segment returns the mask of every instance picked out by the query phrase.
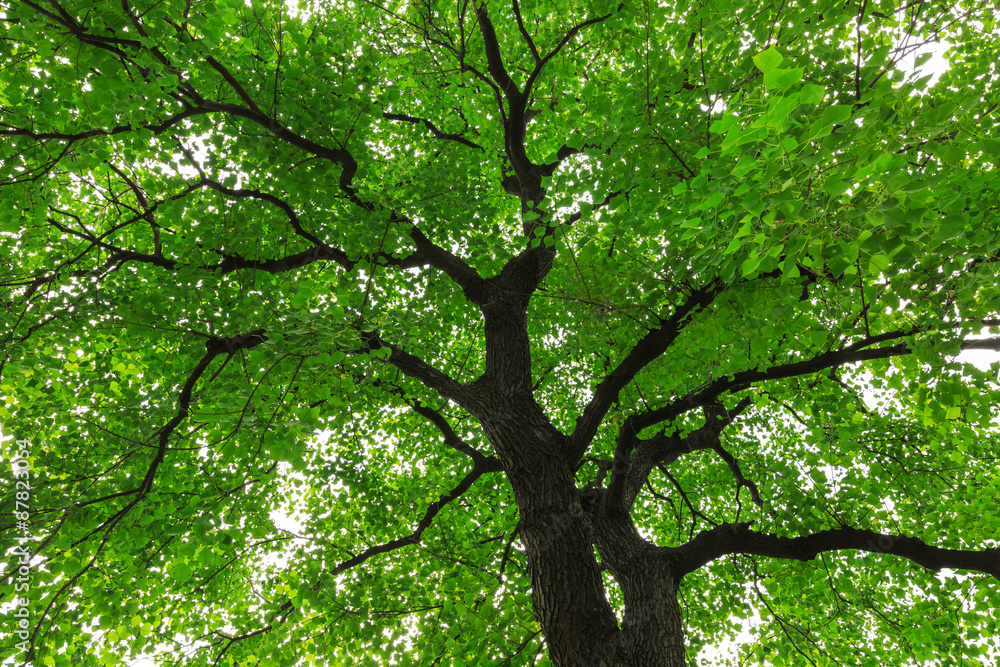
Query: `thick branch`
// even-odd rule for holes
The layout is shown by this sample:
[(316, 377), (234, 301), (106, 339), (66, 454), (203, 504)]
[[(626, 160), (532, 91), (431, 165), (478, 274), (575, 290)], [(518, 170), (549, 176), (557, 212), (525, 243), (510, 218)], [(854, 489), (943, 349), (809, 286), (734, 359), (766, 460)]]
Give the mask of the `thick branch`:
[(963, 341), (961, 348), (962, 351), (971, 350), (981, 350), (996, 351), (1000, 352), (1000, 337), (991, 337), (993, 338), (971, 339)]
[(875, 553), (883, 553), (906, 558), (926, 568), (937, 571), (944, 568), (982, 572), (1000, 579), (1000, 549), (970, 550), (945, 549), (929, 545), (917, 538), (898, 535), (889, 535), (849, 527), (834, 529), (795, 538), (789, 538), (757, 533), (750, 530), (749, 523), (723, 525), (701, 533), (690, 542), (673, 550), (681, 577), (712, 561), (728, 554), (748, 554), (776, 558), (811, 560), (824, 551), (857, 550)]
[(646, 366), (665, 352), (680, 334), (692, 316), (709, 305), (726, 287), (721, 281), (716, 280), (692, 293), (687, 300), (678, 306), (672, 316), (650, 331), (634, 346), (628, 355), (597, 387), (592, 398), (577, 421), (576, 426), (568, 441), (572, 461), (578, 460), (585, 452), (603, 419), (623, 388)]
[(475, 11), (476, 16), (484, 42), (489, 74), (501, 89), (508, 100), (518, 100), (522, 97), (520, 89), (510, 76), (503, 64), (499, 43), (494, 26), (489, 18), (485, 6), (478, 6)]
[(266, 259), (248, 259), (239, 254), (217, 251), (222, 258), (217, 264), (205, 265), (199, 268), (210, 271), (218, 271), (222, 274), (226, 274), (242, 269), (250, 269), (275, 274), (294, 270), (318, 261), (333, 261), (346, 269), (351, 270), (357, 262), (349, 259), (342, 250), (323, 245), (313, 247), (303, 251), (278, 258)]
[(217, 71), (236, 92), (248, 107), (254, 112), (261, 113), (260, 109), (252, 98), (243, 87), (227, 69), (213, 57), (207, 56), (205, 60), (211, 67)]
[[(725, 393), (739, 391), (761, 382), (809, 375), (846, 364), (907, 355), (914, 351), (905, 342), (890, 346), (867, 349), (866, 345), (871, 345), (877, 336), (856, 343), (844, 349), (826, 352), (804, 361), (777, 365), (764, 370), (748, 369), (713, 381), (699, 390), (691, 393), (662, 408), (645, 413), (636, 419), (635, 428), (641, 430), (678, 416), (696, 407), (707, 405)], [(1000, 337), (982, 339), (971, 339), (963, 341), (960, 347), (962, 351), (975, 349), (1000, 351)], [(895, 333), (881, 336), (897, 337)]]
[(728, 465), (737, 483), (736, 494), (737, 503), (739, 504), (740, 498), (739, 499), (740, 490), (744, 487), (748, 488), (752, 501), (759, 507), (763, 507), (763, 503), (756, 485), (753, 481), (747, 479), (743, 473), (738, 460), (724, 448), (720, 442), (716, 442), (712, 447), (713, 451)]
[(463, 291), (467, 298), (477, 305), (481, 305), (482, 299), (482, 290), (486, 284), (483, 278), (467, 263), (463, 259), (439, 246), (428, 239), (418, 227), (412, 226), (410, 236), (416, 247), (416, 256), (448, 275)]
[(408, 376), (413, 378), (447, 398), (466, 409), (470, 409), (470, 399), (472, 392), (469, 387), (455, 380), (446, 374), (428, 364), (418, 357), (408, 353), (393, 344), (383, 341), (376, 332), (363, 332), (362, 337), (363, 350), (370, 351), (387, 348), (390, 352), (387, 362), (397, 368)]
[[(705, 408), (705, 425), (683, 437), (661, 433), (644, 440), (638, 438), (630, 417), (621, 427), (616, 446), (613, 471), (605, 497), (605, 503), (617, 505), (626, 510), (632, 506), (638, 493), (646, 482), (651, 471), (657, 466), (670, 464), (686, 453), (708, 449), (718, 452), (722, 450), (720, 436), (723, 430), (750, 405), (746, 399), (730, 411), (720, 404), (713, 404)], [(741, 473), (736, 479), (743, 478)]]

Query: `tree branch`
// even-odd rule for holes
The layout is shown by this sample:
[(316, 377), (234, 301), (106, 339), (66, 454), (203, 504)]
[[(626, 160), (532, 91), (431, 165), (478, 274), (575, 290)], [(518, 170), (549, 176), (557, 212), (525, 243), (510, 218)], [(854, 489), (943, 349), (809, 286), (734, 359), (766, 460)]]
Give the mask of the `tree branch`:
[(479, 273), (461, 258), (430, 241), (416, 225), (412, 225), (410, 236), (416, 247), (416, 256), (427, 261), (430, 265), (441, 270), (447, 275), (461, 288), (468, 299), (477, 305), (481, 305), (483, 296), (482, 291), (486, 286), (486, 282)]
[(704, 407), (705, 425), (683, 437), (659, 433), (648, 439), (639, 439), (632, 423), (633, 418), (627, 419), (620, 429), (615, 451), (612, 473), (604, 499), (608, 507), (617, 506), (628, 511), (651, 472), (655, 467), (672, 463), (684, 454), (705, 449), (711, 449), (717, 452), (721, 449), (720, 436), (723, 430), (747, 409), (751, 401), (745, 399), (732, 409), (728, 411), (720, 402)]
[(475, 13), (484, 42), (489, 74), (500, 88), (509, 100), (520, 100), (522, 96), (520, 89), (510, 76), (503, 64), (499, 43), (494, 26), (488, 16), (485, 6), (479, 6), (475, 8)]
[(581, 30), (592, 25), (602, 22), (610, 18), (611, 13), (586, 20), (572, 27), (564, 36), (558, 45), (538, 62), (526, 81), (524, 94), (529, 96), (535, 81), (540, 74), (546, 64), (560, 52), (564, 47), (570, 43)]
[(231, 73), (212, 56), (208, 56), (204, 60), (223, 77), (226, 82), (230, 85), (249, 108), (253, 111), (258, 113), (262, 113), (253, 99)]
[(447, 504), (461, 496), (485, 473), (500, 470), (491, 463), (483, 466), (476, 465), (456, 487), (448, 493), (443, 495), (436, 501), (430, 504), (414, 531), (408, 535), (369, 548), (357, 555), (334, 566), (329, 573), (333, 577), (347, 570), (363, 563), (376, 555), (390, 552), (409, 545), (419, 543), (423, 532), (429, 527), (436, 516)]
[[(846, 364), (907, 355), (913, 352), (906, 342), (884, 347), (866, 348), (877, 339), (898, 338), (909, 334), (894, 332), (865, 339), (840, 350), (826, 352), (804, 361), (776, 365), (764, 370), (749, 369), (712, 381), (699, 390), (692, 392), (662, 408), (648, 412), (636, 418), (635, 425), (637, 432), (661, 422), (674, 418), (692, 409), (709, 404), (724, 393), (740, 391), (760, 382), (810, 375), (826, 369)], [(969, 339), (962, 342), (960, 347), (962, 351), (975, 349), (1000, 351), (1000, 337), (982, 339)]]
[(471, 148), (485, 152), (485, 149), (480, 145), (467, 139), (459, 134), (445, 133), (438, 129), (430, 120), (403, 114), (383, 112), (383, 117), (389, 120), (405, 122), (416, 124), (422, 124), (431, 132), (434, 137), (438, 139), (456, 142)]
[[(738, 506), (740, 502), (740, 490), (744, 487), (748, 488), (752, 501), (759, 507), (763, 507), (763, 502), (759, 494), (759, 491), (754, 481), (746, 479), (742, 471), (738, 460), (723, 447), (721, 443), (717, 441), (711, 447), (716, 454), (728, 465), (737, 483), (736, 494), (736, 498)], [(737, 520), (739, 515), (739, 510), (737, 510)]]
[(455, 380), (446, 374), (428, 364), (418, 357), (408, 353), (393, 344), (383, 341), (377, 332), (362, 332), (362, 351), (372, 351), (387, 347), (390, 351), (387, 362), (395, 367), (408, 376), (413, 378), (471, 412), (470, 399), (474, 393), (470, 387)]
[(339, 187), (353, 203), (366, 210), (374, 210), (373, 205), (360, 199), (352, 185), (353, 178), (357, 171), (358, 164), (348, 150), (341, 148), (330, 148), (317, 143), (284, 127), (276, 119), (261, 112), (240, 105), (205, 100), (201, 106), (210, 111), (221, 112), (246, 119), (264, 128), (283, 141), (312, 155), (340, 164), (343, 168), (339, 181)]
[[(310, 232), (304, 229), (298, 216), (289, 204), (283, 200), (271, 194), (251, 189), (236, 189), (230, 188), (202, 174), (200, 183), (233, 199), (244, 199), (249, 198), (267, 202), (280, 209), (286, 216), (296, 234), (305, 239), (315, 246), (330, 251), (334, 251), (326, 243)], [(346, 261), (346, 254), (342, 257)]]
[(231, 337), (211, 337), (206, 342), (206, 353), (189, 375), (179, 394), (177, 414), (166, 423), (158, 432), (159, 445), (156, 453), (139, 488), (140, 496), (144, 496), (151, 490), (157, 469), (164, 459), (169, 438), (180, 423), (186, 419), (189, 413), (193, 390), (197, 382), (214, 358), (222, 354), (231, 355), (240, 350), (253, 348), (267, 340), (264, 328)]
[[(94, 137), (113, 136), (136, 131), (137, 128), (130, 125), (121, 125), (108, 129), (95, 129), (72, 133), (54, 132), (36, 132), (32, 130), (20, 128), (12, 128), (0, 130), (0, 136), (17, 137), (26, 137), (37, 141), (56, 140), (72, 143)], [(210, 113), (208, 108), (201, 106), (192, 106), (156, 124), (146, 124), (139, 127), (152, 131), (156, 135), (162, 134), (176, 125), (189, 118)]]
[(683, 576), (720, 557), (731, 554), (747, 554), (807, 561), (826, 551), (857, 550), (873, 553), (883, 553), (906, 558), (926, 568), (936, 571), (945, 568), (981, 572), (1000, 579), (1000, 549), (970, 550), (947, 549), (931, 546), (917, 538), (899, 535), (890, 535), (848, 527), (828, 530), (805, 536), (790, 538), (753, 532), (749, 528), (750, 523), (724, 524), (699, 534), (691, 542), (672, 550), (678, 567), (678, 575)]
[[(585, 453), (601, 422), (623, 388), (646, 366), (665, 352), (680, 334), (692, 316), (709, 305), (725, 288), (724, 282), (714, 280), (691, 294), (684, 302), (677, 307), (671, 317), (661, 323), (659, 327), (652, 329), (635, 345), (627, 356), (597, 387), (592, 398), (579, 418), (567, 443), (572, 461), (577, 461)], [(643, 429), (637, 428), (636, 433)]]
[(519, 30), (530, 50), (537, 67), (542, 60), (534, 42), (524, 24), (521, 13), (518, 0), (512, 0), (512, 7)]
[(485, 456), (481, 452), (458, 436), (443, 415), (438, 411), (422, 405), (418, 399), (409, 404), (412, 409), (429, 421), (442, 433), (444, 443), (451, 448), (468, 456), (472, 459), (474, 465), (492, 471), (497, 471), (501, 470), (499, 460), (492, 456)]

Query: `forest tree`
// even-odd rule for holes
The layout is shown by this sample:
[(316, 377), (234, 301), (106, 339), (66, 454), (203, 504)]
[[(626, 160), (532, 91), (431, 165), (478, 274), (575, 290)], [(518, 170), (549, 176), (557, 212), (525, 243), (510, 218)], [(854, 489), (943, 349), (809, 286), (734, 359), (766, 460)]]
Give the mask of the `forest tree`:
[(0, 0), (0, 426), (4, 434), (0, 610), (3, 665), (521, 665), (663, 667), (690, 665), (980, 665), (996, 659), (1000, 638), (999, 368), (969, 364), (966, 350), (1000, 350), (999, 34), (993, 3), (868, 0), (674, 2), (530, 0)]

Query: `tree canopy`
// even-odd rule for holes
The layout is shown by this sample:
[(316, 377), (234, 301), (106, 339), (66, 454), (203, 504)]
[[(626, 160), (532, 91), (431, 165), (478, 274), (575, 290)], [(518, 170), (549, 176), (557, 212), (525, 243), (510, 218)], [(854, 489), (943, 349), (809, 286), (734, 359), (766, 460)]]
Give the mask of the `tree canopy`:
[[(997, 368), (967, 364), (962, 350), (1000, 348), (999, 30), (992, 2), (758, 1), (409, 0), (0, 0), (0, 420), (7, 471), (0, 506), (4, 664), (85, 665), (382, 665), (980, 665), (1000, 651), (1000, 484)], [(936, 74), (926, 67), (936, 48), (947, 64)]]

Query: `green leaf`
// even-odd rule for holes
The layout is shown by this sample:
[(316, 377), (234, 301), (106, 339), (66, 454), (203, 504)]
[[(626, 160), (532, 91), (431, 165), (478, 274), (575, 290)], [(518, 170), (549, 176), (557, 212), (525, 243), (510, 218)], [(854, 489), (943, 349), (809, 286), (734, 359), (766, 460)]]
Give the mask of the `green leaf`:
[(173, 565), (170, 571), (171, 576), (180, 583), (183, 583), (190, 579), (192, 575), (192, 570), (186, 563), (180, 562)]
[(760, 265), (762, 259), (758, 258), (749, 258), (743, 262), (741, 266), (741, 275), (745, 278), (749, 277), (755, 273)]
[(852, 114), (852, 105), (832, 105), (823, 110), (823, 122), (825, 125), (836, 124), (842, 124), (849, 120)]
[(776, 68), (783, 60), (783, 56), (773, 46), (759, 53), (753, 57), (753, 62), (760, 71), (766, 74)]
[(825, 89), (821, 86), (813, 84), (806, 84), (801, 88), (799, 100), (801, 104), (821, 104), (825, 95)]
[(801, 80), (804, 74), (804, 68), (793, 68), (789, 69), (774, 69), (770, 70), (765, 74), (764, 79), (765, 85), (778, 91), (782, 92), (786, 91)]

